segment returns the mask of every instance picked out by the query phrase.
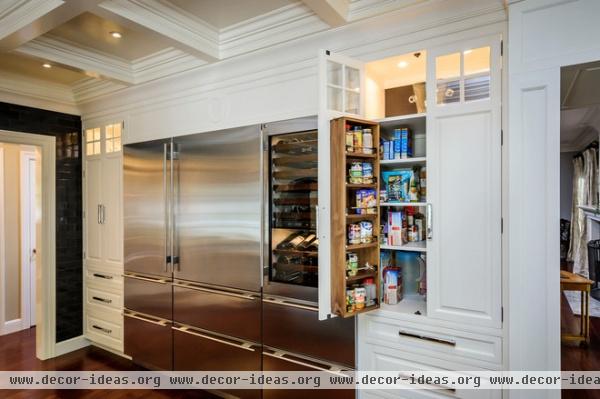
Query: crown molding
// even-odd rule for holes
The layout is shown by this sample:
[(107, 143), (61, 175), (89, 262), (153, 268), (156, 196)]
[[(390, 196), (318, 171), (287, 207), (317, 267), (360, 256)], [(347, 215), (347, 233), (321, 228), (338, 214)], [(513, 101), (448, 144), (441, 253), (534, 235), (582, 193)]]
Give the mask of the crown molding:
[(77, 104), (82, 104), (99, 98), (105, 95), (111, 94), (128, 86), (111, 81), (92, 78), (85, 78), (73, 84), (72, 89), (73, 96)]
[(7, 0), (0, 3), (0, 39), (4, 38), (35, 21), (65, 3), (61, 0)]
[(220, 47), (223, 58), (227, 58), (242, 54), (307, 36), (314, 33), (329, 29), (328, 24), (322, 21), (311, 9), (301, 2), (297, 2), (270, 12), (225, 28), (220, 31)]
[(166, 48), (150, 55), (134, 60), (131, 65), (135, 78), (136, 83), (140, 83), (145, 82), (163, 77), (207, 64), (207, 62), (199, 59), (181, 50), (174, 48)]
[(102, 8), (154, 31), (180, 44), (193, 53), (208, 61), (218, 60), (220, 56), (219, 47), (219, 33), (217, 29), (203, 20), (194, 17), (165, 0), (109, 0), (98, 5)]
[(48, 34), (41, 37), (37, 38), (14, 50), (16, 52), (51, 61), (55, 63), (82, 70), (88, 75), (93, 77), (100, 76), (128, 84), (136, 84), (134, 75), (129, 62), (118, 57), (95, 50), (89, 48), (85, 48), (77, 44)]
[(427, 0), (353, 0), (350, 4), (350, 8), (348, 14), (348, 21), (356, 21), (365, 18), (367, 18), (385, 13), (394, 11), (421, 3), (431, 2)]
[(23, 75), (6, 72), (0, 73), (0, 98), (4, 101), (14, 102), (23, 105), (63, 112), (80, 114), (70, 86), (27, 77)]

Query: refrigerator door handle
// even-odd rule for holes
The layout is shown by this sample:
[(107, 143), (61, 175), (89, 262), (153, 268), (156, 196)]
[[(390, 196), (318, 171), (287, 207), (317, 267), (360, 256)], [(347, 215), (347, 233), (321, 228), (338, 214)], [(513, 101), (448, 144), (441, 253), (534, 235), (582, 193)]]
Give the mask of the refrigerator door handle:
[(432, 205), (431, 203), (427, 203), (426, 210), (426, 236), (427, 240), (432, 240), (433, 238), (433, 216)]
[(176, 177), (175, 162), (179, 159), (175, 142), (171, 142), (170, 151), (170, 218), (171, 222), (170, 229), (170, 247), (172, 271), (174, 271), (176, 266), (178, 271), (182, 271), (179, 260), (177, 229), (176, 208), (178, 201), (179, 194), (178, 179), (178, 173)]
[(263, 355), (282, 360), (303, 366), (309, 368), (316, 370), (330, 373), (344, 375), (341, 373), (345, 370), (336, 365), (325, 363), (321, 363), (322, 367), (312, 362), (308, 362), (303, 359), (281, 350), (263, 349)]
[(165, 267), (164, 272), (169, 272), (169, 268), (171, 261), (171, 257), (169, 251), (170, 246), (169, 237), (170, 226), (169, 207), (169, 196), (167, 180), (168, 180), (167, 173), (168, 150), (169, 144), (164, 142), (163, 153), (163, 198), (165, 209), (164, 209), (165, 233), (165, 248), (164, 252), (165, 262)]
[(245, 350), (253, 352), (257, 351), (254, 348), (255, 344), (249, 342), (243, 341), (235, 341), (229, 338), (226, 339), (205, 334), (194, 328), (186, 326), (181, 326), (172, 326), (172, 329), (175, 330), (192, 335), (205, 339), (213, 341)]
[(214, 289), (190, 283), (177, 282), (173, 282), (172, 285), (175, 286), (194, 290), (199, 291), (221, 295), (251, 300), (255, 300), (260, 299), (260, 295), (254, 294), (245, 293), (242, 291), (237, 292)]
[(314, 307), (297, 303), (286, 301), (281, 299), (265, 297), (262, 300), (263, 302), (268, 303), (274, 304), (291, 307), (318, 312), (318, 307)]
[(136, 279), (146, 281), (163, 284), (166, 284), (172, 281), (172, 280), (165, 278), (157, 278), (145, 277), (128, 273), (124, 274), (122, 277)]
[(170, 321), (162, 319), (157, 319), (151, 318), (139, 313), (126, 310), (122, 313), (124, 317), (127, 317), (135, 319), (136, 319), (153, 324), (162, 326), (164, 327), (170, 324)]

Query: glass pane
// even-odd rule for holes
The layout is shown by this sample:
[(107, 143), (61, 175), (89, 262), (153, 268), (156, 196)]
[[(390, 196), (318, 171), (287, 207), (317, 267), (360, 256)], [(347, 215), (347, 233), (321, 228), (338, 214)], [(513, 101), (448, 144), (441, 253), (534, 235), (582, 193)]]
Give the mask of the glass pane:
[(347, 91), (349, 90), (345, 91), (346, 99), (346, 107), (345, 112), (356, 114), (359, 114), (360, 102), (360, 94), (354, 91)]
[(342, 89), (340, 89), (332, 87), (327, 87), (328, 93), (328, 109), (342, 112), (343, 111), (342, 106)]
[(121, 140), (120, 138), (116, 138), (112, 141), (114, 141), (114, 145), (113, 150), (116, 152), (121, 151)]
[(93, 143), (94, 145), (94, 149), (93, 154), (99, 154), (101, 153), (100, 142), (95, 142)]
[(342, 65), (331, 61), (327, 61), (327, 84), (335, 85), (338, 86), (342, 86), (342, 69), (343, 71)]
[(459, 102), (460, 100), (460, 52), (447, 55), (436, 57), (436, 90), (437, 104), (443, 104)]
[(93, 155), (93, 143), (88, 143), (86, 147), (86, 154), (89, 155)]
[(108, 140), (109, 139), (113, 137), (113, 125), (107, 125), (105, 128), (105, 136)]
[(113, 152), (113, 143), (112, 139), (106, 141), (106, 152), (108, 153)]
[(94, 141), (99, 141), (100, 139), (100, 128), (95, 128), (94, 131)]
[(120, 123), (113, 125), (113, 137), (121, 137), (122, 124)]
[(93, 141), (93, 129), (87, 129), (86, 132), (85, 137), (86, 135), (86, 142), (90, 142)]
[(346, 66), (345, 68), (346, 74), (345, 88), (348, 89), (358, 92), (360, 91), (360, 72), (358, 69)]
[(490, 47), (484, 47), (465, 51), (464, 52), (465, 96), (464, 94), (465, 101), (471, 101), (489, 98), (490, 94), (490, 66), (491, 62), (490, 57), (491, 54)]

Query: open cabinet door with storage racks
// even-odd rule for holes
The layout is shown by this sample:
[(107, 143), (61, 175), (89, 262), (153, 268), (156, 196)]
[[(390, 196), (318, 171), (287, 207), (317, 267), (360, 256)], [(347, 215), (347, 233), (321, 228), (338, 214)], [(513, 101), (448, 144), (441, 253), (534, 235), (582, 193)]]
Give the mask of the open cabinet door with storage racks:
[(476, 40), (466, 41), (428, 51), (427, 122), (429, 129), (427, 136), (428, 146), (428, 200), (432, 204), (434, 220), (431, 239), (428, 243), (428, 316), (455, 322), (465, 326), (501, 328), (501, 289), (502, 283), (501, 262), (502, 219), (501, 200), (501, 66), (500, 37), (484, 37)]

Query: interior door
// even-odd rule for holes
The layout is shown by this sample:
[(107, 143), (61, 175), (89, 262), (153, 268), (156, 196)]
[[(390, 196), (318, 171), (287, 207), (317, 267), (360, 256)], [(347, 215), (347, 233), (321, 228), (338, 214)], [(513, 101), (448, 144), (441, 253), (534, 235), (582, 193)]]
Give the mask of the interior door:
[(163, 276), (171, 276), (171, 271), (167, 264), (168, 224), (169, 215), (168, 198), (170, 184), (169, 165), (167, 154), (169, 142), (164, 140), (129, 145), (124, 147), (123, 159), (124, 221), (124, 267), (126, 272)]
[(101, 216), (101, 204), (102, 160), (100, 155), (96, 156), (86, 156), (85, 165), (85, 179), (86, 207), (85, 211), (86, 221), (86, 236), (85, 257), (89, 266), (100, 265), (102, 260), (102, 241)]
[(103, 189), (102, 212), (101, 218), (103, 227), (103, 255), (105, 264), (117, 267), (121, 267), (123, 260), (123, 233), (121, 220), (122, 220), (122, 173), (122, 163), (121, 152), (116, 153), (110, 153), (106, 155), (103, 163), (102, 184)]
[(502, 243), (501, 178), (501, 58), (499, 37), (488, 37), (428, 51), (427, 112), (428, 195), (431, 206), (432, 235), (428, 246), (428, 316), (454, 321), (467, 325), (501, 327)]
[(174, 269), (175, 278), (184, 280), (257, 292), (261, 290), (261, 186), (260, 169), (262, 152), (259, 125), (174, 138), (175, 158), (174, 186), (175, 196), (175, 258), (179, 260)]
[(318, 134), (318, 192), (317, 233), (319, 237), (319, 270), (318, 287), (319, 319), (324, 320), (332, 316), (331, 303), (331, 270), (330, 215), (331, 193), (330, 159), (331, 155), (330, 126), (330, 120), (344, 116), (362, 116), (364, 112), (364, 62), (325, 50), (319, 50), (319, 97)]

